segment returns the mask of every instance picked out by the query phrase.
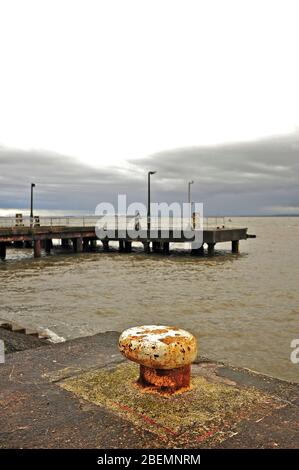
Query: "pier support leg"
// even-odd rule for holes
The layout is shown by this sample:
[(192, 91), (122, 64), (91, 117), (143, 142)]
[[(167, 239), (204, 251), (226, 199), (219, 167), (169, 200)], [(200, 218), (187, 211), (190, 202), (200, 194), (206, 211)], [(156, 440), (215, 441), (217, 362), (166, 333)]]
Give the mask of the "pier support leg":
[(45, 250), (47, 254), (50, 254), (52, 247), (53, 249), (53, 244), (52, 239), (48, 239), (46, 240), (45, 241)]
[(4, 243), (0, 243), (0, 258), (1, 260), (5, 260), (6, 256), (6, 244)]
[(130, 252), (132, 251), (132, 242), (128, 241), (126, 241), (125, 244), (125, 252), (129, 253)]
[(85, 252), (89, 251), (89, 240), (90, 242), (89, 238), (83, 238), (83, 251)]
[(144, 242), (143, 241), (144, 248), (144, 252), (147, 254), (151, 253), (150, 252), (150, 242), (146, 242), (148, 241)]
[(70, 246), (69, 239), (65, 238), (62, 238), (61, 241), (61, 247), (66, 249), (70, 248)]
[(240, 251), (239, 246), (239, 240), (233, 240), (232, 243), (232, 253), (237, 253), (237, 255)]
[(163, 243), (156, 241), (154, 242), (152, 242), (153, 252), (156, 253), (161, 253), (161, 252), (163, 248)]
[(104, 240), (102, 241), (103, 247), (104, 252), (108, 252), (109, 250), (109, 242), (108, 240)]
[(34, 257), (37, 258), (41, 257), (41, 240), (34, 240)]
[(83, 250), (83, 241), (82, 237), (80, 237), (76, 239), (77, 241), (77, 252), (82, 252)]
[(123, 240), (119, 240), (119, 252), (124, 252), (125, 250), (125, 242)]
[(204, 245), (200, 246), (202, 247), (191, 249), (191, 255), (202, 256), (204, 256)]
[(170, 251), (169, 246), (169, 242), (163, 242), (162, 244), (163, 254), (165, 255), (169, 255)]
[(91, 251), (96, 251), (97, 247), (97, 241), (96, 239), (92, 239), (90, 242), (90, 245)]
[(78, 237), (73, 239), (73, 248), (75, 253), (81, 253), (83, 250), (83, 241), (82, 237)]
[(214, 256), (215, 252), (215, 243), (208, 243), (208, 256)]

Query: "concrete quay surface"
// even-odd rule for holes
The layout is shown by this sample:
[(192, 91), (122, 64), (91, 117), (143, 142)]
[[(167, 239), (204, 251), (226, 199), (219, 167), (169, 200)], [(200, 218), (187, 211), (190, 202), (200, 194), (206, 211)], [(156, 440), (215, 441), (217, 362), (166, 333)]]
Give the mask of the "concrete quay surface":
[[(228, 366), (199, 357), (192, 366), (192, 389), (184, 393), (167, 397), (142, 392), (135, 384), (138, 374), (138, 366), (125, 360), (118, 351), (119, 332), (105, 332), (90, 337), (80, 338), (65, 343), (37, 346), (38, 341), (27, 343), (28, 349), (7, 354), (5, 364), (0, 364), (0, 448), (211, 448), (299, 448), (299, 384), (290, 383), (272, 378), (247, 370)], [(8, 343), (13, 336), (5, 334)]]

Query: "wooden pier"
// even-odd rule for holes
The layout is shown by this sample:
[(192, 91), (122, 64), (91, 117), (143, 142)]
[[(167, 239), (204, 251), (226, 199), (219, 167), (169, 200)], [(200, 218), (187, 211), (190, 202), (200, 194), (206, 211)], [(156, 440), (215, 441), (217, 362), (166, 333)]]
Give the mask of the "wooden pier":
[[(53, 240), (61, 240), (61, 246), (71, 248), (77, 253), (91, 251), (96, 247), (99, 239), (105, 252), (109, 251), (109, 242), (118, 242), (119, 251), (127, 253), (132, 251), (132, 242), (139, 242), (143, 244), (145, 253), (161, 253), (165, 255), (169, 254), (170, 244), (191, 242), (196, 240), (197, 229), (193, 230), (193, 239), (189, 237), (191, 233), (186, 234), (186, 230), (175, 228), (158, 228), (153, 235), (147, 230), (141, 229), (133, 236), (129, 229), (116, 227), (111, 236), (111, 231), (107, 230), (107, 235), (99, 238), (97, 234), (96, 225), (94, 218), (81, 219), (81, 224), (77, 224), (70, 218), (48, 218), (43, 222), (40, 218), (37, 224), (6, 224), (11, 226), (2, 226), (0, 217), (0, 259), (4, 260), (6, 256), (6, 248), (11, 245), (33, 247), (34, 257), (40, 257), (42, 248), (49, 254), (53, 247)], [(191, 253), (200, 256), (204, 254), (206, 244), (208, 255), (213, 256), (217, 243), (231, 242), (231, 249), (233, 253), (239, 253), (239, 241), (254, 237), (253, 235), (248, 235), (247, 228), (228, 227), (223, 226), (202, 228), (202, 243), (193, 246)]]

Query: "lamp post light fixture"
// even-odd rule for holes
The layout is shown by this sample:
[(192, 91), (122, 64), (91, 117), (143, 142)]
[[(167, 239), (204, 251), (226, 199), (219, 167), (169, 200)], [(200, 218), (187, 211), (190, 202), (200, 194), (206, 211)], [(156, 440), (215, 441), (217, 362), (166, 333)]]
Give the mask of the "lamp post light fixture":
[(151, 223), (150, 219), (151, 217), (151, 211), (150, 207), (151, 201), (151, 196), (150, 179), (151, 175), (155, 174), (157, 172), (155, 171), (149, 171), (148, 174), (148, 199), (147, 216), (147, 223), (148, 237), (150, 233)]

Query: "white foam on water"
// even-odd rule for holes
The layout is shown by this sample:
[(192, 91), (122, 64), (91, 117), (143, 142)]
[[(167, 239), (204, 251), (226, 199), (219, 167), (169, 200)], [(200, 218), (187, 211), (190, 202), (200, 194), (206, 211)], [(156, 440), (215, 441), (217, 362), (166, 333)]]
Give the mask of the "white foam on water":
[(47, 335), (48, 338), (50, 342), (55, 343), (61, 343), (66, 341), (67, 340), (63, 337), (59, 336), (54, 332), (47, 328), (42, 331), (43, 334)]

